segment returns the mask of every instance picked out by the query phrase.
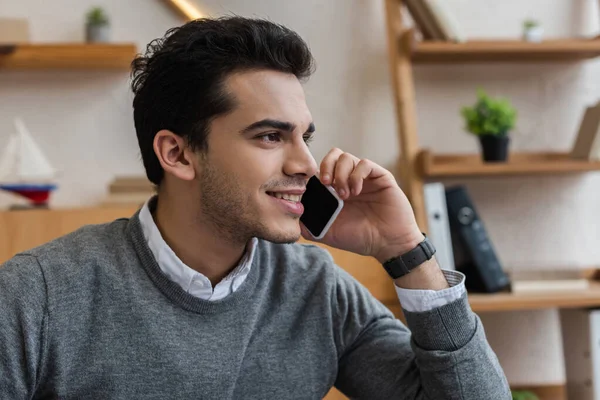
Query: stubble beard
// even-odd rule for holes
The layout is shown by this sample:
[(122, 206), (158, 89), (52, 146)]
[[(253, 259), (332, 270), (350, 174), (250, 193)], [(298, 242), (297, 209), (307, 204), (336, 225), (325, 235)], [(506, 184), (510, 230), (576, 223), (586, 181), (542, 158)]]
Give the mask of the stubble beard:
[(210, 223), (214, 229), (216, 235), (236, 245), (245, 245), (250, 239), (254, 237), (275, 243), (293, 243), (299, 240), (300, 235), (282, 232), (275, 232), (262, 222), (258, 213), (253, 207), (252, 195), (244, 191), (239, 184), (239, 178), (222, 172), (213, 167), (207, 162), (203, 167), (203, 171), (199, 179), (201, 194), (201, 213), (204, 223)]

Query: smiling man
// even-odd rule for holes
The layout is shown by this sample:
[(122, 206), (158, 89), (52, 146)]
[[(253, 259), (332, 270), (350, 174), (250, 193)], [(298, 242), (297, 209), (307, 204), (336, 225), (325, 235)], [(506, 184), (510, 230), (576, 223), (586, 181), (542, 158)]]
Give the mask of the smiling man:
[[(372, 162), (333, 148), (318, 165), (307, 147), (316, 129), (300, 83), (312, 73), (313, 60), (307, 45), (294, 32), (268, 21), (234, 17), (193, 21), (171, 31), (151, 45), (133, 64), (134, 122), (147, 177), (157, 186), (157, 194), (130, 218), (85, 228), (12, 258), (0, 270), (0, 399), (167, 399), (321, 399), (333, 385), (353, 399), (510, 399), (510, 394), (504, 374), (486, 340), (481, 322), (469, 307), (462, 274), (440, 270), (431, 245), (418, 228), (410, 205), (391, 173)], [(309, 178), (315, 175), (338, 191), (346, 205), (322, 242), (335, 247), (376, 258), (390, 274), (390, 285), (395, 285), (409, 325), (403, 325), (361, 285), (333, 263), (329, 253), (314, 245), (293, 244), (302, 236), (311, 238), (299, 220), (303, 210), (300, 200)]]

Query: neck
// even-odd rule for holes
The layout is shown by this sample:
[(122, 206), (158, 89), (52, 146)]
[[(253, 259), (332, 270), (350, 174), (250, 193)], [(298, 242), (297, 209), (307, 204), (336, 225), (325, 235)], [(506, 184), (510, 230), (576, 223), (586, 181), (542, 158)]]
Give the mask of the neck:
[(179, 258), (186, 265), (204, 275), (211, 281), (213, 287), (231, 272), (237, 265), (244, 254), (246, 243), (234, 243), (220, 235), (218, 231), (198, 213), (192, 213), (191, 210), (198, 210), (197, 206), (193, 206), (188, 199), (183, 199), (184, 196), (170, 197), (165, 193), (161, 193), (153, 216), (156, 224), (164, 240)]

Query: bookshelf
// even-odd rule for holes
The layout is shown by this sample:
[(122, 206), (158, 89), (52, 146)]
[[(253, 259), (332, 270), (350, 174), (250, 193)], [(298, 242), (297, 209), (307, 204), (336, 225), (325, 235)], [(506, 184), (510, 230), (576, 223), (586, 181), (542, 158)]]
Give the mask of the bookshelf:
[(516, 40), (472, 40), (462, 43), (445, 42), (441, 41), (418, 42), (413, 39), (412, 31), (409, 31), (410, 45), (410, 56), (413, 63), (433, 63), (506, 62), (516, 63), (527, 62), (545, 62), (578, 61), (600, 56), (600, 39), (562, 39), (548, 40), (538, 43), (532, 43)]
[(56, 69), (110, 70), (127, 70), (136, 55), (136, 46), (130, 43), (114, 44), (92, 44), (60, 43), (58, 44), (32, 44), (0, 45), (0, 70), (33, 70)]
[(422, 150), (418, 155), (416, 161), (419, 174), (424, 179), (451, 177), (516, 176), (573, 173), (578, 173), (592, 171), (600, 171), (600, 161), (591, 161), (572, 159), (569, 154), (554, 152), (528, 153), (511, 153), (509, 161), (501, 163), (483, 163), (479, 155), (469, 154), (460, 154), (452, 155), (448, 154), (438, 155), (434, 154), (428, 150)]
[[(584, 291), (565, 291), (516, 293), (506, 292), (502, 292), (491, 294), (469, 293), (469, 302), (472, 309), (475, 313), (489, 313), (531, 310), (554, 309), (583, 308), (591, 308), (600, 307), (600, 281), (591, 281), (588, 289)], [(367, 287), (372, 294), (380, 300), (399, 318), (403, 318), (402, 310), (397, 299), (389, 301), (390, 297), (387, 291), (382, 291), (373, 278), (366, 282), (358, 278)]]
[(420, 147), (418, 142), (413, 65), (418, 63), (521, 62), (547, 62), (578, 61), (600, 57), (600, 39), (565, 38), (534, 43), (517, 40), (474, 40), (461, 43), (445, 41), (416, 41), (413, 29), (404, 27), (402, 16), (403, 0), (385, 0), (385, 7), (389, 58), (400, 147), (400, 155), (397, 174), (416, 214), (417, 221), (423, 230), (427, 230), (427, 220), (424, 201), (423, 186), (426, 180), (433, 178), (516, 176), (548, 174), (581, 173), (600, 170), (600, 162), (571, 159), (566, 153), (550, 152), (526, 153), (511, 153), (509, 161), (503, 164), (480, 162), (480, 154), (436, 154)]
[(558, 308), (577, 308), (600, 307), (600, 282), (592, 281), (588, 290), (580, 291), (566, 291), (531, 293), (521, 293), (517, 294), (505, 292), (490, 294), (481, 294), (469, 293), (469, 299), (472, 310), (479, 313), (487, 312), (513, 311)]
[[(428, 231), (423, 185), (429, 179), (476, 177), (491, 178), (501, 176), (551, 175), (600, 171), (600, 162), (571, 159), (567, 153), (551, 152), (511, 153), (507, 163), (482, 163), (480, 154), (437, 154), (421, 147), (418, 138), (415, 86), (412, 67), (419, 64), (436, 65), (479, 63), (485, 65), (496, 63), (573, 63), (600, 57), (600, 39), (570, 38), (551, 40), (534, 43), (517, 40), (469, 40), (460, 43), (448, 41), (434, 40), (416, 41), (413, 30), (404, 26), (403, 19), (405, 0), (384, 0), (390, 73), (392, 82), (400, 151), (396, 174), (413, 207), (419, 225), (424, 232)], [(556, 308), (583, 308), (600, 306), (600, 281), (591, 281), (588, 290), (565, 292), (515, 293), (505, 292), (490, 294), (469, 293), (469, 299), (472, 309), (478, 313), (529, 310)], [(566, 399), (566, 393), (564, 384), (538, 390), (543, 399)]]

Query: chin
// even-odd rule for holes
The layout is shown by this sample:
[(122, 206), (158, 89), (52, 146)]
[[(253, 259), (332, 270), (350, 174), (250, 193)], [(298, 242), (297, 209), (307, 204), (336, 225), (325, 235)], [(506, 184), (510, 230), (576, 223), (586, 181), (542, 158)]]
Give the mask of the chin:
[(284, 225), (279, 223), (278, 226), (273, 226), (266, 229), (261, 236), (260, 238), (274, 243), (283, 244), (296, 243), (301, 237), (301, 232), (298, 220), (296, 220), (289, 223), (289, 222)]
[(290, 244), (298, 242), (301, 237), (301, 235), (300, 234), (292, 235), (286, 235), (280, 234), (282, 235), (275, 235), (267, 237), (261, 238), (263, 239), (273, 243), (280, 244)]

